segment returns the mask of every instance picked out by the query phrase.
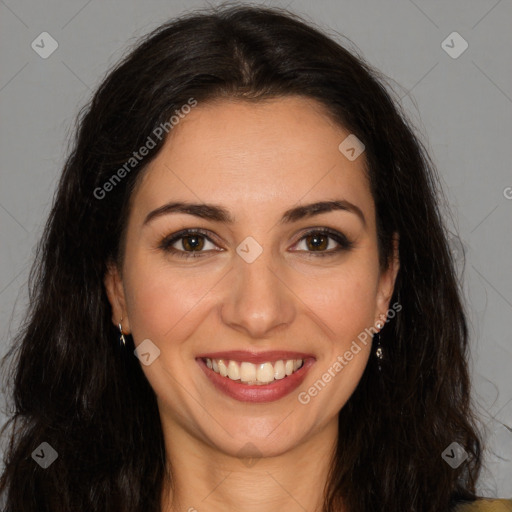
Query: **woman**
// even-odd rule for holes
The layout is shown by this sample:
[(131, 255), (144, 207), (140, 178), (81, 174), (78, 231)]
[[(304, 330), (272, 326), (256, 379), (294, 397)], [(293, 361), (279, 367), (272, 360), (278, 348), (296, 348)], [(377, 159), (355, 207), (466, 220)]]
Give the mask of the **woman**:
[(11, 420), (12, 436), (0, 485), (8, 511), (212, 511), (216, 510), (408, 511), (510, 510), (510, 500), (478, 501), (474, 491), (481, 464), (481, 444), (469, 398), (466, 321), (438, 207), (436, 174), (425, 153), (383, 86), (365, 63), (306, 23), (285, 11), (241, 6), (194, 13), (160, 27), (128, 55), (107, 77), (81, 117), (75, 147), (65, 166), (32, 276), (32, 302), (13, 367), (15, 413)]

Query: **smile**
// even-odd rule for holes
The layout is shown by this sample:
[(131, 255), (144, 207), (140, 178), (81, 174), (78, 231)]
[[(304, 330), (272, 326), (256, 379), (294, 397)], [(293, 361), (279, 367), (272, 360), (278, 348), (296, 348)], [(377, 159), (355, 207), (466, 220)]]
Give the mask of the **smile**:
[(212, 388), (238, 401), (259, 403), (276, 401), (290, 394), (300, 386), (316, 361), (315, 357), (311, 354), (300, 353), (287, 351), (271, 351), (263, 353), (253, 353), (244, 351), (221, 352), (210, 354), (202, 354), (196, 357), (196, 361), (208, 380), (213, 386)]

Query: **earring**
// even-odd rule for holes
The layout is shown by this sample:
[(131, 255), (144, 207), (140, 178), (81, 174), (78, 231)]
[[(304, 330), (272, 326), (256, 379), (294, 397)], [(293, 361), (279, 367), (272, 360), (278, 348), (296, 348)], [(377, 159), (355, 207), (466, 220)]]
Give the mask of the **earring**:
[(120, 333), (120, 338), (119, 343), (120, 341), (120, 345), (123, 349), (126, 345), (126, 341), (122, 330), (122, 325), (120, 322), (118, 325)]
[(377, 347), (375, 351), (375, 355), (377, 359), (378, 372), (382, 372), (381, 361), (383, 360), (384, 356), (383, 350), (381, 345), (380, 334), (380, 329), (382, 328), (382, 324), (378, 323), (376, 325), (379, 330), (376, 334), (377, 338)]

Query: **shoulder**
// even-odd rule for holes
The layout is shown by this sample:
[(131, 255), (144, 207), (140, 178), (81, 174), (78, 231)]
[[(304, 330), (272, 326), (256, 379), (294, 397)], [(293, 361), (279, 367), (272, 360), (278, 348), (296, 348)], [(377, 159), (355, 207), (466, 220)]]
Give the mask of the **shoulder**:
[(512, 512), (512, 499), (479, 499), (475, 501), (470, 503), (460, 504), (455, 508), (453, 512)]

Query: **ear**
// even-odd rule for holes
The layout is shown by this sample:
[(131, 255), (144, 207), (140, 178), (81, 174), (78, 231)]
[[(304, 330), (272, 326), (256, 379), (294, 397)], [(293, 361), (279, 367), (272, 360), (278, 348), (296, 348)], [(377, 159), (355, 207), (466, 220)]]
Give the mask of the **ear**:
[(116, 264), (110, 261), (107, 266), (107, 271), (104, 277), (104, 284), (106, 291), (112, 310), (112, 322), (117, 327), (121, 322), (123, 334), (129, 334), (131, 331), (126, 305), (124, 289), (120, 270)]
[(388, 263), (388, 268), (381, 273), (379, 280), (377, 298), (377, 318), (376, 323), (380, 322), (383, 327), (386, 320), (391, 298), (393, 294), (396, 279), (400, 265), (399, 254), (399, 234), (394, 232), (392, 242), (392, 254)]

